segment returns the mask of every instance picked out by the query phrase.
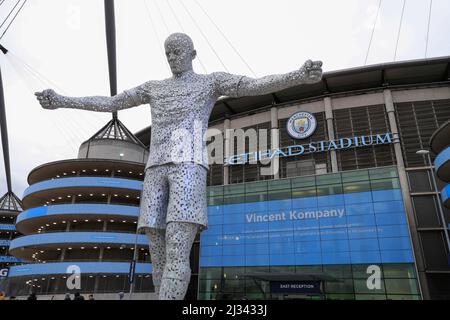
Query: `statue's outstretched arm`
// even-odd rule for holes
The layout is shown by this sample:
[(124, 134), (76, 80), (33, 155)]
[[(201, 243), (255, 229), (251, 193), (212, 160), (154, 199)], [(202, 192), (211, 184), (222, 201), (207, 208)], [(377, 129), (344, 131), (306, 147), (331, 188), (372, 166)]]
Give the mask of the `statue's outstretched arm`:
[(69, 108), (78, 109), (101, 112), (112, 112), (137, 106), (142, 104), (142, 102), (135, 99), (127, 92), (123, 92), (112, 97), (102, 96), (76, 97), (71, 97), (60, 95), (51, 89), (48, 89), (41, 92), (36, 92), (35, 94), (42, 107), (46, 109)]
[(322, 61), (315, 61), (307, 60), (300, 69), (289, 73), (276, 75), (271, 75), (255, 79), (247, 77), (242, 77), (242, 78), (238, 85), (237, 92), (237, 97), (262, 95), (267, 94), (288, 88), (294, 86), (302, 84), (312, 84), (320, 81), (322, 77)]

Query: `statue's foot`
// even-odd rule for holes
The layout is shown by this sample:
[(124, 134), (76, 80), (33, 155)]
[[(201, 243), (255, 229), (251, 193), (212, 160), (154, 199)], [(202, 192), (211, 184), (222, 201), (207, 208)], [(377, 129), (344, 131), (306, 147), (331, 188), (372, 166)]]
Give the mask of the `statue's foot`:
[[(180, 280), (180, 279), (167, 278), (163, 278), (161, 282), (161, 286), (159, 292), (159, 300), (183, 300), (187, 291), (188, 285), (189, 285), (189, 281)], [(156, 286), (155, 289), (156, 291)]]

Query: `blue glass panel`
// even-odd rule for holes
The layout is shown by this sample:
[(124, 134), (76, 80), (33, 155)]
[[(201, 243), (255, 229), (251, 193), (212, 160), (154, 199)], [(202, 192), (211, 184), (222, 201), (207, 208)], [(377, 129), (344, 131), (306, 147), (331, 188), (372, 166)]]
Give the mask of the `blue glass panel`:
[(245, 211), (245, 207), (241, 204), (230, 204), (228, 205), (224, 205), (223, 208), (223, 213), (226, 214), (241, 213)]
[(219, 225), (223, 224), (223, 216), (221, 215), (212, 215), (208, 217), (208, 224), (209, 226), (214, 225)]
[(223, 230), (223, 226), (221, 225), (215, 225), (211, 226), (208, 226), (208, 229), (204, 232), (208, 235), (216, 235), (221, 234), (223, 233), (222, 228)]
[(295, 252), (296, 254), (315, 253), (320, 253), (321, 251), (321, 247), (320, 242), (316, 241), (309, 241), (305, 242), (304, 241), (300, 242), (295, 242)]
[(322, 260), (323, 264), (349, 264), (351, 263), (351, 259), (350, 252), (327, 252), (326, 254), (322, 254)]
[(240, 255), (242, 256), (222, 256), (222, 260), (223, 266), (244, 266), (245, 264), (245, 255)]
[(277, 232), (271, 231), (269, 234), (269, 238), (270, 242), (281, 242), (285, 244), (285, 245), (289, 245), (289, 244), (294, 242), (293, 231), (287, 231)]
[(248, 255), (246, 256), (245, 257), (245, 266), (269, 266), (270, 264), (270, 260), (269, 255)]
[(363, 204), (347, 204), (345, 207), (347, 216), (360, 215), (369, 215), (374, 213), (374, 209), (373, 204), (370, 204), (367, 203)]
[(244, 233), (245, 231), (245, 225), (243, 224), (224, 224), (223, 227), (223, 234), (231, 234)]
[(387, 251), (381, 251), (381, 262), (384, 263), (410, 263), (414, 262), (413, 254), (411, 250), (391, 250)]
[(307, 253), (305, 254), (296, 254), (295, 257), (295, 264), (298, 265), (315, 265), (322, 264), (322, 260), (321, 253)]
[(207, 210), (208, 216), (215, 215), (222, 215), (223, 213), (223, 206), (218, 206), (219, 205), (215, 206), (208, 206), (208, 208)]
[(372, 195), (373, 199), (374, 202), (396, 200), (402, 200), (401, 190), (397, 189), (393, 189), (389, 190), (386, 190), (372, 191)]
[(346, 228), (333, 228), (329, 229), (321, 229), (320, 234), (320, 238), (322, 241), (325, 240), (341, 240), (348, 239), (348, 229)]
[(381, 260), (380, 252), (378, 251), (353, 251), (351, 252), (350, 252), (352, 264), (360, 264), (375, 263), (379, 263)]
[(379, 238), (380, 237), (394, 237), (398, 236), (403, 237), (408, 237), (409, 239), (409, 233), (408, 226), (405, 224), (401, 225), (395, 225), (377, 226)]
[(221, 256), (222, 254), (222, 246), (203, 246), (205, 247), (201, 247), (201, 255), (204, 256)]
[(293, 222), (289, 220), (285, 221), (276, 221), (269, 223), (269, 231), (272, 232), (282, 231), (293, 230)]
[(267, 211), (268, 209), (268, 202), (266, 201), (263, 201), (259, 202), (253, 202), (244, 204), (245, 206), (245, 207), (244, 211), (248, 213), (251, 212), (251, 213), (256, 212)]
[(201, 235), (200, 241), (200, 245), (202, 246), (213, 245), (222, 245), (222, 238), (220, 235), (208, 234), (207, 234), (205, 230)]
[(392, 213), (390, 214), (377, 214), (376, 219), (377, 225), (381, 226), (386, 225), (392, 225), (405, 224), (407, 223), (406, 218), (404, 213)]
[(285, 265), (295, 265), (295, 256), (292, 254), (287, 255), (285, 254), (271, 254), (270, 257), (270, 265), (280, 265), (278, 266)]
[(380, 247), (381, 250), (400, 250), (411, 249), (411, 245), (409, 237), (393, 237), (391, 238), (381, 238), (379, 239)]
[(203, 267), (214, 267), (223, 266), (222, 256), (212, 257), (207, 257), (201, 256), (200, 259), (200, 266)]
[(268, 232), (256, 232), (258, 233), (246, 234), (245, 237), (245, 243), (247, 244), (251, 244), (268, 243), (269, 239), (268, 236)]
[(317, 198), (317, 204), (319, 207), (322, 206), (340, 206), (344, 205), (344, 195), (342, 194), (337, 194), (339, 195), (335, 195), (319, 196)]
[(268, 202), (268, 210), (271, 211), (277, 211), (290, 210), (292, 207), (291, 199), (287, 199), (285, 200), (273, 200)]
[(379, 246), (378, 239), (374, 238), (372, 239), (356, 239), (351, 241), (350, 244), (350, 250), (353, 251), (371, 251), (380, 250)]
[(245, 246), (243, 245), (227, 245), (223, 247), (223, 255), (226, 256), (233, 256), (237, 255), (241, 256), (245, 255)]
[(349, 247), (349, 241), (347, 240), (335, 240), (331, 241), (322, 241), (321, 243), (322, 253), (331, 252), (345, 252), (350, 250)]
[(242, 224), (246, 223), (246, 215), (242, 214), (234, 214), (228, 213), (223, 216), (223, 223), (226, 224)]
[(349, 193), (344, 195), (344, 201), (346, 205), (351, 204), (366, 203), (371, 203), (372, 201), (372, 196), (370, 192), (359, 192), (357, 193)]
[(245, 247), (245, 253), (248, 255), (268, 255), (269, 253), (269, 243), (265, 243), (261, 244), (246, 244)]
[(294, 241), (320, 241), (320, 232), (319, 234), (318, 230), (306, 230), (304, 231), (294, 231)]
[(269, 223), (267, 222), (253, 222), (249, 223), (246, 223), (245, 226), (245, 231), (246, 233), (259, 232), (268, 232), (269, 230)]
[(317, 198), (315, 197), (307, 197), (303, 198), (293, 198), (292, 201), (292, 208), (294, 209), (298, 209), (303, 210), (306, 208), (316, 208), (317, 206)]
[(320, 226), (321, 229), (328, 228), (335, 228), (342, 227), (346, 226), (346, 221), (345, 217), (340, 218), (338, 217), (329, 217), (327, 218), (322, 218), (319, 220)]
[(319, 221), (316, 219), (306, 219), (304, 220), (297, 220), (293, 222), (294, 224), (294, 229), (297, 230), (305, 230), (318, 229), (319, 227)]
[(294, 244), (292, 243), (288, 245), (283, 243), (272, 243), (271, 241), (270, 246), (270, 255), (276, 254), (283, 255), (290, 255), (294, 253), (294, 248), (295, 250)]
[(399, 212), (403, 212), (404, 208), (403, 201), (399, 200), (395, 201), (386, 201), (373, 203), (373, 205), (375, 213), (382, 213)]
[(357, 226), (375, 226), (376, 224), (375, 216), (372, 214), (370, 215), (359, 215), (351, 216), (347, 217), (347, 221), (349, 225), (350, 224), (356, 227)]

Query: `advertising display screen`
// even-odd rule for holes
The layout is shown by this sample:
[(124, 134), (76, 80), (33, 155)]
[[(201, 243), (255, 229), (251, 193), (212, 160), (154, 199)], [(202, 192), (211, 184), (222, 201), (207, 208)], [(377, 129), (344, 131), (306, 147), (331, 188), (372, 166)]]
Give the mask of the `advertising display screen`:
[(210, 204), (208, 208), (209, 228), (201, 234), (200, 267), (266, 266), (345, 264), (413, 263), (414, 261), (404, 205), (401, 192), (395, 170), (382, 171), (378, 174), (365, 171), (286, 179), (277, 183), (271, 181), (259, 183), (260, 191), (249, 190), (257, 185), (234, 187), (239, 191), (233, 191), (232, 186), (224, 190), (222, 195), (210, 194)]

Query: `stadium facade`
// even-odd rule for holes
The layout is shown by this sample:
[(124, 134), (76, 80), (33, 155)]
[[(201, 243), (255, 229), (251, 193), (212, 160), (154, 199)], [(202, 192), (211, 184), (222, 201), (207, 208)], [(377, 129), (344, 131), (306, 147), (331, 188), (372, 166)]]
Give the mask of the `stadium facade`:
[(9, 274), (10, 267), (16, 265), (21, 264), (21, 260), (9, 254), (9, 247), (12, 240), (19, 236), (19, 234), (15, 226), (15, 222), (18, 215), (22, 210), (22, 204), (19, 198), (13, 192), (9, 192), (0, 198), (0, 292), (5, 292), (5, 281)]
[(11, 241), (9, 250), (14, 256), (28, 263), (10, 268), (7, 290), (8, 295), (23, 296), (33, 292), (39, 295), (57, 295), (71, 292), (94, 293), (112, 293), (127, 292), (130, 284), (129, 277), (130, 264), (136, 249), (136, 261), (134, 279), (134, 292), (152, 292), (151, 268), (146, 235), (136, 235), (136, 228), (145, 161), (148, 157), (148, 151), (116, 117), (80, 146), (78, 158), (58, 161), (44, 164), (32, 170), (28, 177), (29, 187), (24, 191), (23, 200), (24, 211), (17, 217), (16, 228), (24, 235)]
[[(448, 231), (450, 218), (448, 192), (448, 121), (450, 117), (450, 56), (432, 59), (390, 63), (325, 73), (321, 83), (293, 88), (260, 97), (228, 98), (218, 100), (210, 119), (210, 158), (221, 159), (223, 163), (211, 162), (208, 178), (208, 209), (209, 227), (194, 245), (191, 257), (193, 272), (188, 298), (211, 299), (450, 299)], [(25, 191), (23, 202), (25, 210), (17, 220), (17, 229), (26, 235), (11, 242), (11, 253), (22, 259), (33, 260), (33, 264), (11, 268), (9, 281), (45, 283), (40, 293), (61, 291), (67, 274), (67, 263), (73, 261), (85, 267), (82, 276), (82, 292), (114, 292), (127, 289), (127, 273), (132, 254), (142, 176), (152, 129), (147, 128), (135, 134), (132, 145), (139, 158), (116, 158), (120, 148), (101, 140), (92, 139), (81, 147), (79, 159), (54, 162), (34, 169), (29, 176), (30, 187)], [(152, 291), (150, 278), (145, 278), (151, 268), (145, 237), (138, 235), (140, 257), (136, 276), (142, 276), (141, 284), (136, 283), (137, 291)], [(91, 259), (92, 269), (82, 264), (84, 259)], [(431, 149), (430, 158), (423, 151)], [(91, 149), (99, 151), (88, 156)], [(103, 142), (97, 147), (92, 141)], [(232, 152), (219, 153), (219, 149)]]

